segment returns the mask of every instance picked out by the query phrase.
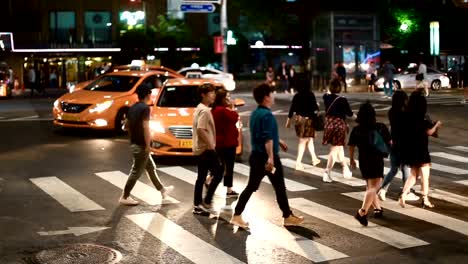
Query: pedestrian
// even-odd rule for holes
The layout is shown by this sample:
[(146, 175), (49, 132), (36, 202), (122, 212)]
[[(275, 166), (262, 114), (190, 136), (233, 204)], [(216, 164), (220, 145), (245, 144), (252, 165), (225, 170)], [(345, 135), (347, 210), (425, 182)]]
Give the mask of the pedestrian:
[(429, 96), (429, 84), (427, 78), (427, 67), (424, 63), (422, 59), (419, 60), (419, 65), (416, 77), (416, 89), (421, 89), (421, 87), (424, 91), (424, 94), (426, 97)]
[(296, 162), (296, 170), (303, 170), (304, 168), (302, 161), (303, 156), (306, 146), (307, 146), (312, 158), (311, 163), (314, 166), (318, 165), (320, 161), (316, 155), (314, 145), (315, 130), (313, 121), (315, 118), (319, 110), (315, 95), (309, 88), (307, 81), (305, 81), (297, 86), (298, 92), (294, 96), (290, 107), (288, 116), (285, 127), (289, 128), (291, 124), (291, 120), (294, 115), (294, 124), (296, 135), (299, 139), (298, 148), (298, 152)]
[(329, 93), (324, 93), (323, 98), (326, 112), (323, 139), (322, 143), (325, 145), (329, 144), (331, 145), (328, 157), (327, 165), (323, 175), (323, 182), (333, 182), (331, 174), (335, 161), (341, 161), (343, 172), (343, 178), (352, 178), (352, 172), (350, 171), (344, 156), (344, 148), (346, 136), (348, 129), (346, 122), (345, 123), (346, 116), (351, 117), (354, 115), (346, 98), (339, 95), (341, 91), (341, 85), (339, 80), (335, 79), (330, 83)]
[(368, 81), (368, 93), (375, 92), (375, 83), (377, 80), (376, 69), (375, 64), (372, 60), (369, 64), (369, 68), (367, 70), (366, 78)]
[(291, 210), (289, 204), (286, 191), (283, 169), (278, 153), (280, 147), (283, 151), (287, 151), (287, 145), (283, 140), (279, 139), (277, 122), (270, 109), (274, 103), (274, 95), (271, 87), (266, 84), (261, 84), (253, 89), (253, 95), (258, 106), (251, 116), (250, 121), (251, 147), (252, 149), (249, 160), (250, 172), (248, 184), (240, 195), (233, 215), (230, 221), (231, 224), (244, 228), (248, 228), (248, 223), (243, 220), (241, 215), (245, 207), (253, 192), (257, 191), (264, 176), (267, 175), (276, 193), (276, 199), (283, 215), (283, 226), (289, 226), (300, 225), (303, 221), (303, 217), (294, 215)]
[(360, 106), (356, 121), (358, 124), (351, 132), (348, 145), (349, 145), (350, 164), (354, 170), (356, 167), (356, 161), (353, 159), (356, 146), (359, 151), (359, 167), (362, 176), (366, 181), (366, 191), (362, 205), (355, 215), (355, 219), (359, 221), (364, 226), (368, 226), (367, 214), (372, 205), (374, 209), (374, 217), (378, 218), (383, 216), (383, 211), (377, 196), (377, 191), (380, 187), (384, 171), (384, 154), (374, 145), (374, 138), (379, 135), (384, 144), (390, 145), (391, 141), (390, 133), (384, 124), (376, 122), (376, 115), (375, 110), (369, 101)]
[(338, 78), (343, 84), (345, 94), (347, 91), (346, 74), (346, 69), (342, 61), (340, 61), (337, 66), (336, 69), (336, 73), (338, 76)]
[[(227, 189), (226, 197), (231, 198), (238, 197), (238, 193), (232, 189), (233, 185), (233, 173), (236, 154), (236, 149), (239, 143), (238, 140), (239, 133), (236, 125), (239, 120), (239, 115), (235, 110), (234, 105), (231, 101), (230, 94), (226, 89), (222, 88), (217, 90), (215, 99), (212, 108), (212, 112), (216, 133), (216, 152), (221, 162), (221, 165), (224, 170), (224, 185)], [(209, 186), (213, 176), (208, 176), (205, 182), (205, 186)]]
[(149, 105), (151, 101), (151, 89), (144, 85), (140, 85), (137, 89), (138, 102), (131, 106), (127, 114), (127, 118), (125, 124), (125, 128), (129, 134), (133, 158), (133, 162), (131, 170), (123, 192), (119, 202), (125, 205), (138, 205), (139, 202), (131, 198), (130, 195), (133, 188), (143, 172), (146, 171), (149, 178), (157, 190), (160, 191), (163, 199), (167, 198), (174, 188), (173, 186), (163, 186), (156, 172), (156, 166), (151, 156), (150, 147), (150, 129), (149, 127), (150, 111)]
[(428, 200), (430, 170), (431, 166), (431, 160), (428, 148), (428, 136), (434, 136), (437, 132), (438, 128), (442, 125), (441, 121), (431, 122), (433, 121), (427, 119), (427, 103), (426, 98), (422, 95), (421, 91), (414, 91), (410, 96), (408, 104), (408, 108), (405, 120), (405, 124), (406, 132), (403, 137), (403, 146), (402, 153), (403, 163), (411, 167), (411, 171), (410, 176), (405, 183), (402, 193), (400, 196), (399, 201), (400, 206), (405, 207), (405, 203), (410, 190), (414, 185), (419, 176), (421, 179), (421, 191), (422, 197), (421, 206), (431, 208), (435, 206)]
[(290, 65), (289, 68), (288, 85), (288, 89), (291, 94), (293, 94), (295, 89), (298, 87), (296, 87), (297, 83), (297, 77), (296, 72), (294, 66), (295, 65)]
[(275, 74), (273, 68), (274, 67), (269, 66), (267, 70), (265, 75), (266, 79), (266, 83), (270, 85), (270, 86), (274, 88), (275, 86)]
[(58, 81), (57, 80), (57, 73), (55, 69), (54, 68), (51, 72), (49, 77), (50, 85), (51, 88), (57, 88)]
[[(391, 98), (393, 93), (393, 89), (394, 75), (395, 71), (396, 73), (396, 69), (394, 66), (391, 62), (387, 60), (384, 65), (383, 67), (384, 83), (384, 94), (383, 98)], [(387, 87), (388, 84), (388, 89)]]
[(9, 66), (8, 69), (8, 81), (9, 93), (12, 93), (14, 89), (14, 84), (15, 80), (14, 76), (14, 72), (11, 66)]
[[(209, 83), (206, 83), (199, 86), (197, 91), (200, 101), (193, 115), (193, 153), (197, 158), (197, 177), (194, 190), (194, 207), (193, 214), (205, 215), (210, 213), (215, 214), (212, 204), (212, 199), (218, 185), (222, 179), (223, 173), (223, 169), (216, 151), (216, 130), (214, 120), (209, 106), (215, 101), (215, 86)], [(203, 188), (208, 172), (209, 170), (213, 177), (207, 189), (205, 198), (203, 200)]]
[(34, 92), (34, 91), (36, 88), (36, 73), (33, 67), (34, 66), (29, 66), (29, 68), (27, 76), (28, 85), (31, 91), (30, 96), (33, 96)]
[(276, 75), (279, 82), (279, 91), (282, 92), (288, 93), (289, 71), (286, 61), (281, 61), (281, 64), (278, 70)]
[[(391, 136), (392, 142), (390, 156), (390, 161), (391, 167), (389, 172), (385, 176), (377, 196), (384, 202), (386, 199), (386, 194), (389, 188), (391, 182), (399, 170), (402, 172), (403, 186), (406, 181), (410, 173), (409, 171), (409, 167), (404, 165), (401, 158), (402, 144), (402, 138), (407, 129), (404, 126), (404, 121), (408, 98), (407, 94), (403, 91), (399, 90), (393, 94), (392, 101), (392, 106), (388, 113), (388, 117), (391, 129)], [(420, 199), (412, 191), (407, 195), (407, 200), (414, 201)]]

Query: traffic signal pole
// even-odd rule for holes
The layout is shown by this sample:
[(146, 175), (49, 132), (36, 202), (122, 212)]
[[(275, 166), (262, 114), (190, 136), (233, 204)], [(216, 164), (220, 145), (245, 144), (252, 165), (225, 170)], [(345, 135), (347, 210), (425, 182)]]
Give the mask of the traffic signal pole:
[(226, 36), (228, 27), (227, 18), (227, 0), (222, 0), (221, 2), (220, 23), (221, 31), (221, 35), (223, 40), (223, 44), (222, 61), (223, 71), (227, 73), (228, 71), (228, 62), (227, 45)]

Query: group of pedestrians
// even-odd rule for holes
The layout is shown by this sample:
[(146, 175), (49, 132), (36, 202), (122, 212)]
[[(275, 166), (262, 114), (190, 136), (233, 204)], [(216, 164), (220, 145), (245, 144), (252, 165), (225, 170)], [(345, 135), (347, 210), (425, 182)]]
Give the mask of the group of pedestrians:
[(296, 83), (298, 78), (297, 77), (295, 69), (293, 65), (288, 65), (286, 61), (281, 61), (280, 65), (275, 72), (272, 66), (268, 67), (265, 76), (266, 83), (273, 87), (274, 87), (274, 93), (279, 92), (289, 93), (293, 93), (296, 88), (297, 84)]
[[(435, 135), (441, 125), (440, 121), (432, 122), (427, 114), (427, 102), (421, 91), (414, 91), (408, 99), (404, 91), (398, 91), (393, 95), (392, 107), (389, 112), (390, 132), (385, 124), (377, 122), (375, 110), (369, 102), (362, 104), (357, 115), (354, 115), (346, 98), (339, 95), (341, 88), (340, 80), (336, 79), (331, 82), (328, 93), (324, 94), (325, 114), (324, 134), (322, 143), (331, 145), (323, 178), (323, 182), (334, 182), (331, 174), (334, 163), (338, 160), (342, 165), (344, 178), (352, 178), (352, 173), (345, 158), (344, 149), (348, 132), (347, 117), (355, 118), (358, 125), (353, 128), (348, 139), (350, 165), (354, 169), (358, 166), (355, 157), (356, 147), (359, 153), (358, 157), (361, 174), (366, 181), (366, 193), (361, 207), (356, 213), (355, 217), (362, 225), (367, 226), (368, 222), (367, 218), (369, 210), (373, 208), (374, 217), (383, 217), (383, 209), (378, 198), (384, 200), (389, 185), (399, 168), (403, 171), (404, 186), (399, 198), (399, 205), (406, 207), (406, 201), (411, 199), (411, 189), (419, 176), (421, 179), (422, 207), (434, 207), (428, 198), (430, 167), (431, 162), (428, 150), (428, 136)], [(229, 92), (223, 89), (216, 89), (214, 85), (207, 83), (198, 87), (198, 94), (200, 101), (193, 115), (193, 152), (197, 159), (198, 172), (194, 190), (193, 213), (200, 215), (216, 214), (212, 204), (213, 195), (223, 178), (228, 198), (238, 198), (230, 223), (243, 228), (248, 228), (249, 224), (241, 216), (252, 194), (257, 191), (264, 177), (268, 177), (274, 189), (278, 205), (282, 212), (284, 226), (299, 225), (304, 221), (304, 217), (293, 214), (288, 201), (282, 165), (279, 152), (288, 150), (287, 144), (279, 138), (278, 124), (270, 109), (274, 103), (274, 89), (267, 82), (253, 88), (253, 96), (258, 105), (250, 117), (251, 151), (249, 159), (250, 171), (247, 185), (240, 195), (232, 189), (234, 160), (238, 134), (236, 126), (239, 117), (230, 99)], [(149, 103), (151, 91), (147, 86), (140, 86), (137, 90), (139, 102), (130, 108), (126, 124), (129, 132), (133, 157), (133, 163), (129, 178), (119, 201), (126, 205), (135, 205), (139, 203), (130, 197), (130, 192), (143, 171), (147, 171), (152, 182), (162, 195), (163, 199), (173, 190), (174, 186), (163, 186), (155, 170), (155, 164), (150, 155), (149, 116)], [(300, 84), (299, 92), (294, 96), (286, 123), (286, 127), (290, 127), (293, 120), (297, 135), (299, 139), (296, 169), (303, 170), (302, 158), (306, 147), (310, 150), (312, 165), (317, 166), (319, 162), (314, 150), (315, 127), (319, 119), (319, 108), (314, 94)], [(384, 171), (384, 158), (390, 153), (391, 169), (382, 183)], [(205, 186), (207, 190), (203, 198), (203, 191)]]

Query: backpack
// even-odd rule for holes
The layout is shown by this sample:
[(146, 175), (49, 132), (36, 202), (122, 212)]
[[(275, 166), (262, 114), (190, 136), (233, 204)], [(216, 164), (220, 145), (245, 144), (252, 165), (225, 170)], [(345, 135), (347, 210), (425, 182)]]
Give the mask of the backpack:
[(390, 148), (384, 140), (382, 136), (378, 130), (376, 129), (374, 129), (370, 131), (369, 136), (369, 142), (377, 151), (378, 152), (385, 158), (389, 156), (390, 152)]

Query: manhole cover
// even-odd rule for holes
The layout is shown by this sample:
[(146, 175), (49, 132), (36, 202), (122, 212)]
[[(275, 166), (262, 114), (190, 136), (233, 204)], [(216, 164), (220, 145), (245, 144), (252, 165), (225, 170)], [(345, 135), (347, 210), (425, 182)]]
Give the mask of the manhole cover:
[(35, 263), (40, 264), (109, 264), (114, 264), (119, 262), (122, 258), (121, 253), (113, 249), (106, 247), (98, 245), (88, 244), (73, 244), (62, 247), (53, 249), (49, 249), (41, 251), (35, 255)]

